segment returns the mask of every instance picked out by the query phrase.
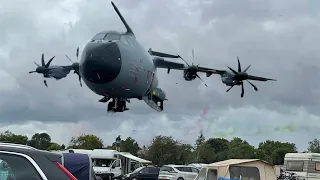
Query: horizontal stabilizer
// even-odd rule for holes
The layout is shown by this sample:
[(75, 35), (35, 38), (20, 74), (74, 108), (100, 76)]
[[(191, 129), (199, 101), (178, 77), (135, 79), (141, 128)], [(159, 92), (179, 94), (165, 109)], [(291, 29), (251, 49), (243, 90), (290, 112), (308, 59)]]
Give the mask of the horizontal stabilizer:
[(155, 56), (166, 58), (180, 58), (180, 56), (178, 55), (173, 55), (159, 52), (155, 51), (153, 51), (150, 47), (148, 51), (150, 55)]

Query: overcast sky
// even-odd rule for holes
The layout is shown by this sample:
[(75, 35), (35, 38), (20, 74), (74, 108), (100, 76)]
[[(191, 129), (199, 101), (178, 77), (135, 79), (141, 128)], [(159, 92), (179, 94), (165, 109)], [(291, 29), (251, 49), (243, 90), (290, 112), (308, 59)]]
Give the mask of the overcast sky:
[(195, 63), (211, 68), (226, 69), (226, 65), (236, 68), (238, 55), (243, 67), (253, 64), (247, 72), (253, 75), (275, 78), (277, 82), (253, 82), (259, 89), (258, 93), (245, 81), (245, 98), (240, 98), (241, 89), (236, 87), (226, 93), (227, 87), (221, 81), (219, 76), (213, 75), (209, 78), (201, 75), (209, 87), (207, 88), (198, 80), (188, 82), (184, 80), (182, 72), (172, 70), (169, 75), (163, 70), (158, 70), (160, 88), (166, 91), (169, 100), (164, 103), (164, 111), (160, 113), (151, 109), (142, 101), (134, 100), (128, 105), (131, 110), (123, 113), (107, 114), (106, 109), (107, 104), (99, 103), (100, 97), (89, 90), (86, 85), (80, 88), (77, 76), (71, 73), (67, 78), (57, 81), (53, 79), (47, 80), (49, 88), (44, 87), (42, 75), (27, 73), (36, 68), (33, 61), (40, 63), (41, 53), (45, 53), (46, 62), (53, 56), (57, 56), (51, 64), (64, 65), (70, 64), (63, 54), (67, 53), (74, 61), (76, 48), (80, 46), (80, 53), (87, 42), (97, 33), (104, 30), (126, 31), (109, 0), (35, 0), (31, 2), (23, 0), (0, 0), (0, 116), (1, 122), (0, 131), (8, 130), (31, 137), (36, 132), (48, 132), (55, 142), (67, 144), (71, 137), (84, 133), (92, 133), (101, 137), (106, 145), (111, 144), (119, 133), (122, 137), (133, 136), (139, 143), (148, 144), (154, 135), (171, 135), (179, 140), (193, 144), (202, 128), (206, 137), (224, 137), (229, 139), (235, 136), (243, 138), (255, 145), (267, 139), (295, 142), (300, 151), (306, 149), (309, 141), (317, 137), (320, 126), (320, 104), (319, 57), (320, 27), (319, 4), (318, 0), (283, 0), (240, 0), (176, 0), (172, 1), (146, 0), (118, 0), (114, 1), (133, 30), (138, 40), (148, 49), (181, 55), (191, 63), (192, 61), (191, 50), (195, 50)]

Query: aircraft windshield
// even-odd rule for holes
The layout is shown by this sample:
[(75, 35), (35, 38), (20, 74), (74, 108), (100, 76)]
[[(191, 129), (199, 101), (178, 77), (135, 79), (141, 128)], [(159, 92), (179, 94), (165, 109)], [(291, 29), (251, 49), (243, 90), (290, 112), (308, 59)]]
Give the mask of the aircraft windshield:
[(100, 34), (96, 34), (92, 39), (93, 40), (101, 40), (105, 37), (106, 33), (98, 33)]
[(110, 41), (116, 40), (120, 40), (120, 35), (118, 34), (108, 33), (104, 38), (104, 40), (112, 40)]

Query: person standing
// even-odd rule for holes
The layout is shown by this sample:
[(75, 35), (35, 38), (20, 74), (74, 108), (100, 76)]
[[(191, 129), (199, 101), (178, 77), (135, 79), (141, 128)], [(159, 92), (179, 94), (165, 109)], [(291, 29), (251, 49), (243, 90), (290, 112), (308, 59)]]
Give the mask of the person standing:
[(116, 143), (115, 141), (116, 147), (116, 149), (119, 153), (120, 151), (120, 145), (121, 141), (120, 134), (116, 139)]

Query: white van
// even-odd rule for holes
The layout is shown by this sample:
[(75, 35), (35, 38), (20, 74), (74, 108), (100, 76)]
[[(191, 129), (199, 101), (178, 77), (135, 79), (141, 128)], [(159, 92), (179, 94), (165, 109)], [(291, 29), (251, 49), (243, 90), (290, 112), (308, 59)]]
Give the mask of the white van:
[(131, 172), (132, 170), (132, 162), (134, 161), (138, 163), (139, 164), (143, 163), (144, 164), (149, 164), (152, 162), (137, 157), (132, 155), (132, 154), (125, 152), (119, 152), (115, 150), (101, 149), (94, 149), (91, 154), (91, 158), (93, 162), (93, 168), (96, 174), (97, 175), (104, 178), (110, 177), (110, 176), (117, 179), (121, 177), (123, 175)]
[(285, 155), (284, 162), (284, 170), (288, 172), (292, 172), (296, 174), (298, 178), (308, 180), (313, 180), (320, 179), (320, 154), (318, 153), (288, 153)]

